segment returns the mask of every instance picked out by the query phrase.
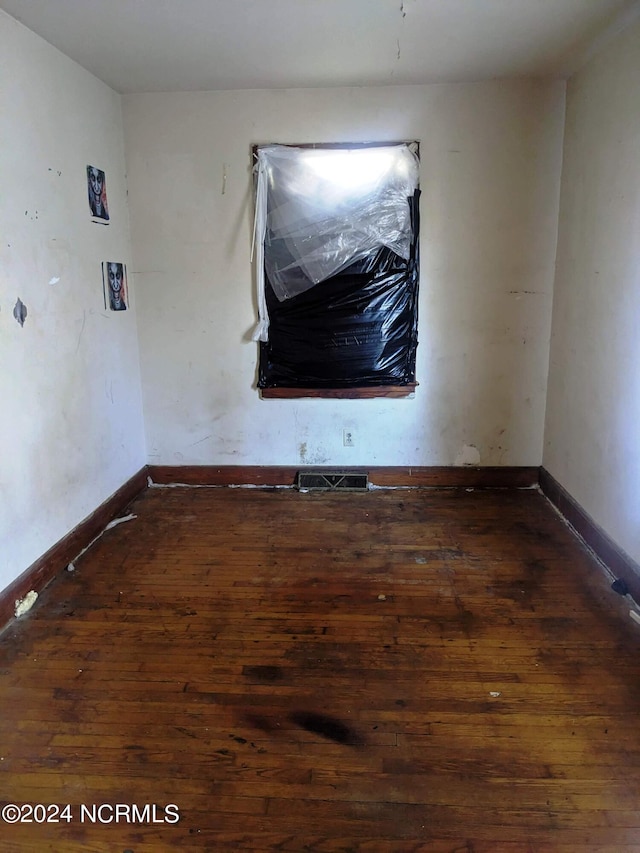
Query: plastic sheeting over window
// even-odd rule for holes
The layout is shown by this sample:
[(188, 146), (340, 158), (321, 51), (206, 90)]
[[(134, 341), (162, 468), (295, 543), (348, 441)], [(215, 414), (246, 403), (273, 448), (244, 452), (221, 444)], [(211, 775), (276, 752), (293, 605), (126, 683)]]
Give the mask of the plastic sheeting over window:
[(257, 176), (255, 242), (258, 280), (260, 321), (254, 337), (262, 341), (259, 387), (321, 387), (409, 383), (413, 381), (417, 338), (417, 242), (419, 163), (416, 143), (356, 148), (298, 148), (274, 144), (257, 149)]

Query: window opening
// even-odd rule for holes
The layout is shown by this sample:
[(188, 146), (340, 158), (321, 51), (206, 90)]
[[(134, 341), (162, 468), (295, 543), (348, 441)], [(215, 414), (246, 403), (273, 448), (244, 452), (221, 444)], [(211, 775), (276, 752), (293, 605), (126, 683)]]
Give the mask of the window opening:
[(415, 388), (415, 358), (417, 345), (419, 159), (417, 142), (382, 145), (314, 147), (271, 145), (256, 147), (256, 213), (254, 237), (260, 319), (253, 338), (260, 341), (259, 386), (264, 396), (371, 396), (384, 395), (405, 396)]

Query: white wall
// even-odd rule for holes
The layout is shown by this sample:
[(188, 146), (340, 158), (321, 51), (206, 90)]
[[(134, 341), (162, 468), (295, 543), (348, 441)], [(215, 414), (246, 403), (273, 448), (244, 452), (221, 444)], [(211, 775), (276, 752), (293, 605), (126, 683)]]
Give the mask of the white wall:
[[(564, 84), (516, 81), (464, 85), (132, 95), (123, 98), (135, 274), (149, 462), (161, 464), (336, 464), (427, 465), (474, 461), (487, 465), (536, 465), (541, 463), (564, 111)], [(354, 401), (261, 401), (255, 388), (257, 348), (247, 337), (257, 318), (249, 256), (251, 207), (250, 145), (262, 142), (380, 141), (416, 138), (421, 141), (422, 166), (420, 332), (417, 372), (420, 385), (414, 399)], [(355, 436), (354, 448), (342, 447), (342, 430), (347, 426)]]
[[(135, 309), (117, 314), (104, 310), (101, 279), (101, 260), (130, 260), (128, 221), (120, 98), (117, 94), (4, 13), (0, 12), (1, 87), (0, 190), (0, 527), (0, 590), (107, 498), (146, 462), (142, 420)], [(96, 165), (106, 171), (111, 225), (97, 225), (90, 222), (86, 188), (86, 165)], [(19, 297), (29, 312), (23, 328), (13, 318), (13, 307)]]
[(640, 561), (640, 63), (640, 24), (628, 29), (569, 81), (560, 221), (544, 457), (544, 466), (629, 555)]

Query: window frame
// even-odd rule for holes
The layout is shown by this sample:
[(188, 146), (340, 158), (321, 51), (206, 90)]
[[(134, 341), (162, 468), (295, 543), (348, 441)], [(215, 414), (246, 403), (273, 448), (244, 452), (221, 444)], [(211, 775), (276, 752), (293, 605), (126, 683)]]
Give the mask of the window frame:
[[(335, 387), (299, 387), (295, 386), (257, 387), (262, 399), (294, 399), (309, 398), (334, 399), (413, 398), (419, 383), (415, 378), (414, 381), (396, 385), (390, 384)], [(413, 139), (369, 142), (282, 143), (278, 142), (258, 143), (252, 145), (251, 149), (253, 166), (258, 162), (258, 150), (273, 145), (302, 149), (335, 150), (355, 150), (406, 145), (413, 147), (420, 162), (420, 140)], [(415, 236), (416, 242), (416, 257), (418, 282), (416, 286), (416, 304), (415, 309), (417, 322), (420, 271), (419, 254), (419, 228)], [(258, 342), (258, 367), (263, 356), (262, 345)], [(421, 187), (418, 183), (418, 194)]]

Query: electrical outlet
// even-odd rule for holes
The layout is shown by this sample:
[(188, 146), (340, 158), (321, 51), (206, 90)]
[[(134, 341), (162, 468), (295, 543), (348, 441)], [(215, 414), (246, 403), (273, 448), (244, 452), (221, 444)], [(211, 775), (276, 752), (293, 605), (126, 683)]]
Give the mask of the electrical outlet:
[(343, 429), (343, 445), (346, 447), (353, 447), (355, 443), (354, 440), (354, 434), (352, 430), (348, 429)]

